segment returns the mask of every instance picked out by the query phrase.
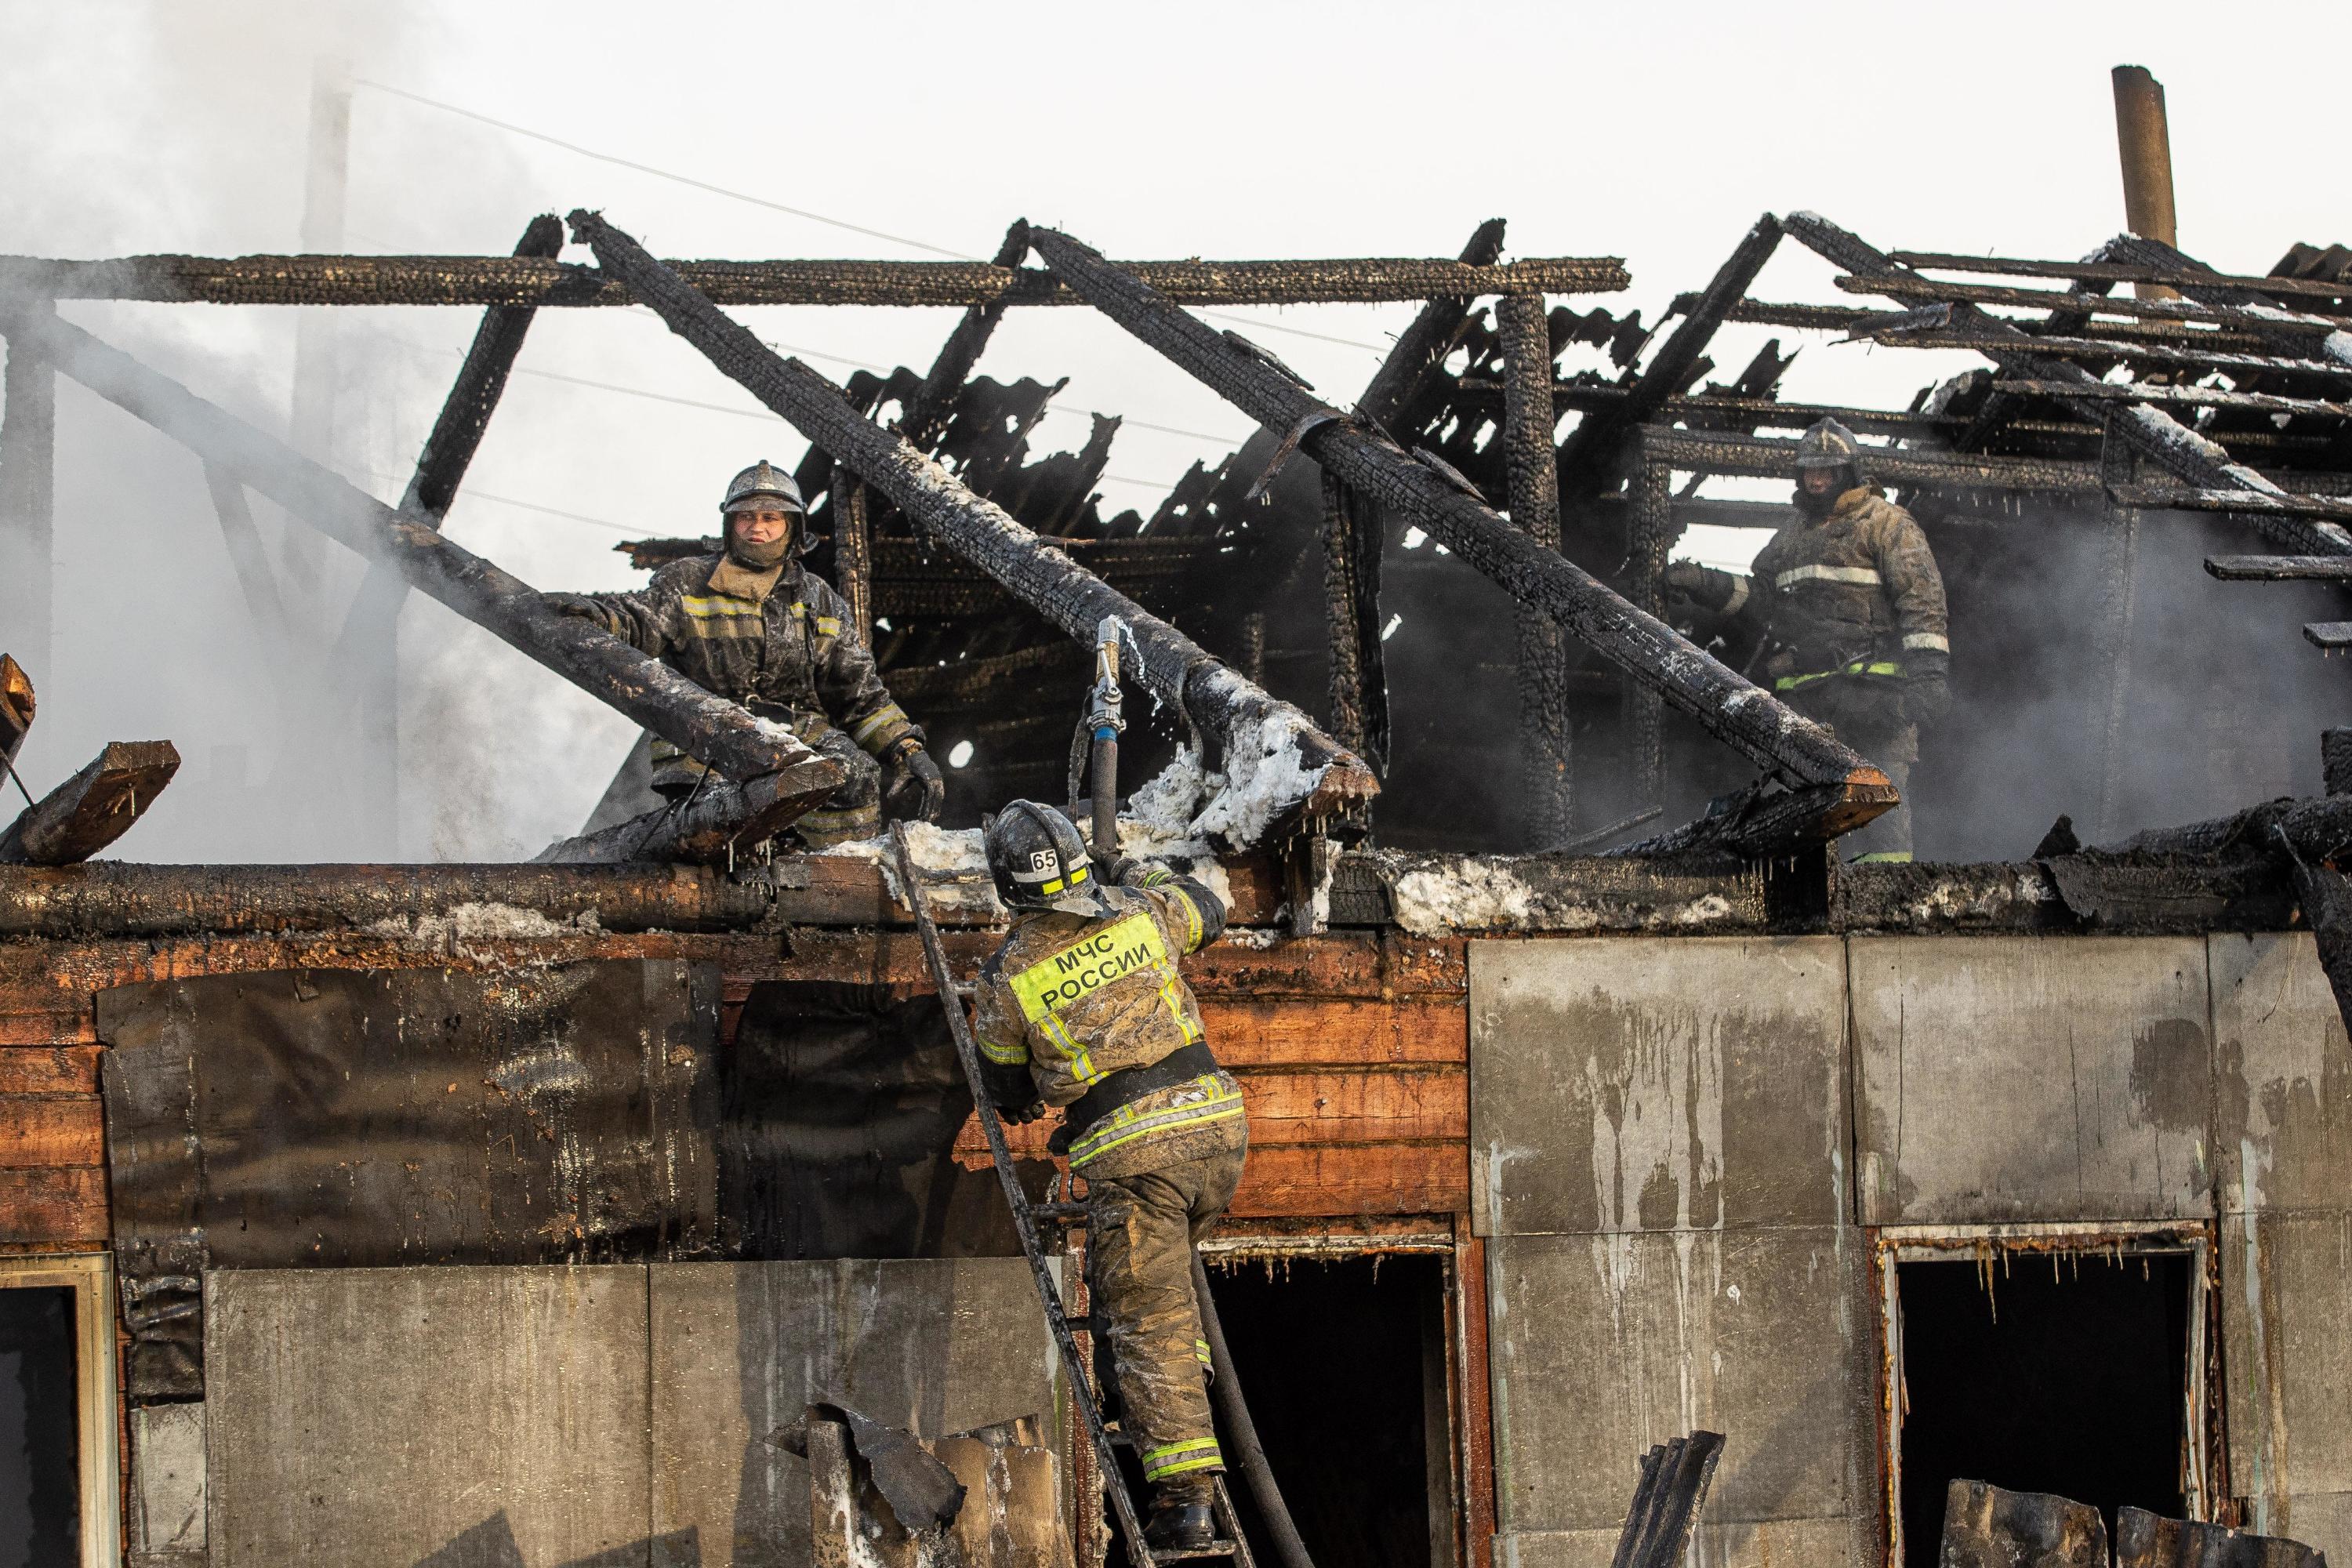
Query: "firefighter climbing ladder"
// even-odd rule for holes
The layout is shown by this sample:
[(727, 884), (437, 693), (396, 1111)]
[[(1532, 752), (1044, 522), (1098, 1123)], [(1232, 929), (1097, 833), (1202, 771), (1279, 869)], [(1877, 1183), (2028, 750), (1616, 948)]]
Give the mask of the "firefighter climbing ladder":
[(973, 988), (955, 979), (902, 826), (893, 824), (892, 839), (900, 884), (920, 937), (927, 965), (942, 1003), (960, 1062), (973, 1094), (975, 1109), (1057, 1348), (1132, 1568), (1192, 1559), (1230, 1557), (1243, 1568), (1256, 1568), (1221, 1473), (1215, 1477), (1214, 1518), (1226, 1539), (1201, 1549), (1150, 1551), (1145, 1545), (1141, 1521), (1117, 1459), (1114, 1445), (1040, 1242), (1038, 1212), (1019, 1184), (1003, 1127), (982, 1079), (980, 1056), (965, 1007)]

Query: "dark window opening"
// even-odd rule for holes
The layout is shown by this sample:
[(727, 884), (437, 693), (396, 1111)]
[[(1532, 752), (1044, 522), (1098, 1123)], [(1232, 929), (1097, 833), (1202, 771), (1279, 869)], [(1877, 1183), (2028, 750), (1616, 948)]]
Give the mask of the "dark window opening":
[[(1323, 1259), (1245, 1260), (1228, 1269), (1211, 1263), (1212, 1286), (1235, 1365), (1272, 1469), (1306, 1546), (1317, 1562), (1375, 1568), (1444, 1568), (1452, 1563), (1453, 1510), (1444, 1305), (1447, 1271), (1443, 1258), (1426, 1254)], [(1259, 1563), (1277, 1561), (1244, 1479), (1237, 1471), (1227, 1478)]]
[(75, 1293), (70, 1288), (26, 1287), (0, 1289), (0, 1568), (40, 1568), (78, 1561), (80, 1507), (75, 1351)]
[(2183, 1476), (2191, 1300), (2191, 1258), (2180, 1252), (2126, 1254), (2087, 1252), (2005, 1254), (1984, 1268), (1977, 1260), (1901, 1262), (1897, 1268), (1904, 1407), (1900, 1417), (1901, 1510), (1906, 1568), (1937, 1568), (1948, 1484), (1957, 1477), (2015, 1490), (2057, 1494), (2100, 1508), (2113, 1541), (2117, 1508), (2129, 1503), (2173, 1518), (2186, 1517)]

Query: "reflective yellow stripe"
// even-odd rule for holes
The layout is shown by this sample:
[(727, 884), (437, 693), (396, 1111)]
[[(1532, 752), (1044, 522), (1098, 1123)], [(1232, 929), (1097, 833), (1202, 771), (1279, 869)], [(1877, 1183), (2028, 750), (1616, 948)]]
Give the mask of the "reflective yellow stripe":
[[(1129, 974), (1157, 969), (1173, 970), (1173, 964), (1155, 919), (1140, 912), (1125, 918), (1013, 975), (1011, 984), (1025, 1017), (1034, 1025)], [(1081, 879), (1074, 871), (1071, 882)]]
[(1808, 565), (1780, 573), (1775, 579), (1776, 587), (1786, 588), (1803, 581), (1821, 581), (1856, 585), (1880, 585), (1884, 579), (1874, 568)]
[(761, 618), (762, 609), (758, 602), (724, 595), (712, 595), (708, 596), (686, 595), (681, 598), (682, 608), (688, 616), (698, 619), (733, 618)]
[(814, 626), (819, 636), (839, 637), (841, 629), (841, 622), (837, 617), (824, 616), (814, 616)]
[(1204, 1037), (1203, 1032), (1187, 1014), (1179, 988), (1180, 981), (1178, 976), (1172, 974), (1160, 990), (1164, 1004), (1179, 1026), (1187, 1044), (1194, 1043)]
[[(852, 742), (864, 749), (870, 739), (891, 725), (905, 725), (910, 722), (903, 710), (894, 701), (877, 710), (856, 726), (851, 732)], [(818, 617), (819, 629), (823, 630), (828, 617)], [(834, 627), (837, 633), (838, 622)]]
[(1191, 899), (1178, 887), (1171, 885), (1165, 890), (1178, 901), (1185, 915), (1187, 934), (1186, 950), (1191, 952), (1199, 949), (1203, 932), (1203, 923), (1200, 910)]
[(1914, 633), (1904, 636), (1901, 645), (1906, 648), (1949, 652), (1948, 639), (1944, 635), (1928, 633)]
[(1210, 1090), (1206, 1099), (1141, 1113), (1133, 1104), (1123, 1106), (1096, 1125), (1096, 1129), (1072, 1144), (1069, 1158), (1074, 1169), (1102, 1154), (1143, 1136), (1178, 1127), (1206, 1124), (1246, 1116), (1246, 1107), (1239, 1091), (1221, 1085), (1213, 1073), (1191, 1081)]
[(1032, 1058), (1025, 1042), (1020, 1042), (1008, 1046), (999, 1045), (986, 1038), (975, 1036), (975, 1042), (983, 1057), (998, 1065), (1024, 1065)]
[(1221, 1451), (1213, 1436), (1164, 1445), (1144, 1451), (1140, 1456), (1140, 1464), (1146, 1479), (1157, 1479), (1173, 1474), (1223, 1466)]
[(1842, 675), (1853, 676), (1901, 677), (1906, 673), (1898, 662), (1881, 660), (1876, 661), (1858, 659), (1836, 669), (1779, 678), (1775, 683), (1775, 689), (1780, 691), (1790, 690), (1816, 681)]
[(1195, 1356), (1197, 1361), (1203, 1364), (1211, 1364), (1213, 1361), (1212, 1352), (1207, 1341), (1195, 1339)]
[(1747, 576), (1735, 574), (1733, 578), (1734, 587), (1730, 596), (1720, 613), (1727, 616), (1736, 615), (1743, 606), (1750, 594), (1750, 579)]

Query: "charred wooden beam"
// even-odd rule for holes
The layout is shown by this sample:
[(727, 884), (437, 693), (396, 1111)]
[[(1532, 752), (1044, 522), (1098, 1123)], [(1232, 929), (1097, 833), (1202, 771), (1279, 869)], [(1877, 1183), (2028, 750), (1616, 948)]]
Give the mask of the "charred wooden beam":
[(174, 775), (181, 761), (170, 742), (110, 742), (91, 763), (19, 815), (0, 837), (0, 862), (21, 865), (60, 866), (85, 860), (121, 837), (141, 817)]
[(740, 784), (722, 779), (708, 779), (688, 797), (604, 829), (561, 840), (532, 858), (538, 864), (655, 862), (665, 861), (731, 866), (739, 851), (746, 854), (783, 830), (807, 810), (810, 804), (788, 778), (770, 774)]
[[(1556, 552), (1562, 543), (1558, 457), (1552, 437), (1558, 418), (1550, 395), (1553, 359), (1548, 311), (1541, 297), (1510, 294), (1497, 300), (1496, 316), (1505, 368), (1505, 416), (1502, 433), (1512, 522), (1538, 544)], [(1550, 848), (1563, 843), (1573, 832), (1574, 790), (1565, 636), (1556, 620), (1524, 603), (1518, 606), (1517, 629), (1523, 841), (1535, 848)]]
[(37, 700), (32, 681), (12, 656), (0, 653), (0, 769), (12, 767), (37, 714)]
[(2232, 287), (2271, 294), (2331, 299), (2352, 299), (2352, 282), (2221, 274), (2180, 258), (2179, 266), (2144, 265), (2126, 260), (2082, 261), (2049, 261), (1902, 250), (1888, 252), (1888, 259), (1906, 267), (1995, 276), (2015, 276), (2089, 280), (2114, 283), (2148, 282), (2167, 285), (2187, 291), (2184, 286)]
[(1706, 729), (1766, 767), (1827, 792), (1808, 829), (1832, 836), (1862, 824), (1894, 804), (1895, 794), (1881, 771), (1840, 743), (1824, 729), (1750, 684), (1650, 614), (1636, 608), (1558, 552), (1545, 549), (1436, 469), (1322, 402), (1268, 356), (1234, 333), (1220, 334), (1080, 243), (1054, 230), (1038, 229), (1032, 237), (1055, 271), (1126, 328), (1271, 430), (1294, 434), (1300, 448), (1359, 492), (1423, 527), (1465, 562), (1519, 599), (1541, 607), (1568, 631), (1688, 712)]
[[(593, 268), (528, 257), (260, 255), (232, 258), (150, 254), (94, 261), (0, 256), (0, 296), (279, 305), (618, 306), (640, 302), (623, 283)], [(1182, 302), (1202, 305), (1392, 302), (1517, 291), (1561, 294), (1619, 291), (1631, 283), (1620, 258), (1525, 258), (1499, 268), (1475, 268), (1445, 259), (1371, 258), (1320, 260), (1146, 261), (1125, 264)], [(1073, 305), (1080, 302), (1045, 271), (957, 261), (800, 260), (678, 260), (665, 264), (718, 305), (971, 306), (1001, 300), (1009, 305)]]
[(2336, 556), (2229, 555), (2206, 558), (2203, 567), (2211, 575), (2223, 581), (2315, 581), (2352, 582), (2352, 557)]
[[(1432, 298), (1396, 342), (1379, 372), (1367, 385), (1357, 405), (1360, 412), (1385, 429), (1391, 427), (1427, 377), (1438, 372), (1458, 336), (1471, 307), (1471, 294)], [(1492, 269), (1499, 259), (1505, 234), (1505, 221), (1496, 217), (1480, 224), (1458, 258), (1463, 266)]]
[(1654, 417), (1668, 398), (1683, 395), (1700, 374), (1703, 352), (1779, 246), (1783, 231), (1778, 219), (1768, 212), (1758, 220), (1688, 309), (1684, 321), (1659, 349), (1645, 370), (1627, 369), (1620, 382), (1630, 394), (1623, 402), (1589, 415), (1561, 447), (1558, 462), (1564, 486), (1579, 495), (1599, 489), (1610, 471), (1627, 428)]
[[(2173, 365), (2232, 373), (2269, 372), (2341, 378), (2352, 374), (2352, 370), (2325, 360), (2211, 348), (2178, 339), (2160, 342), (2019, 331), (2022, 349), (2049, 357), (2044, 364), (2063, 364), (2086, 375), (2069, 362), (2079, 359), (2103, 363), (2126, 362), (2155, 365)], [(2006, 328), (2014, 324), (1981, 315), (1973, 325), (1956, 321), (1948, 328), (1909, 312), (1858, 325), (1853, 335), (1891, 346), (1969, 350), (1992, 356), (1991, 344), (2011, 342), (2005, 333), (1989, 333), (1987, 324)], [(2072, 389), (2107, 384), (2063, 378)], [(2010, 371), (2011, 378), (2034, 379), (2034, 371)], [(2091, 391), (2081, 395), (2094, 399), (2102, 395)]]
[[(2102, 469), (2095, 462), (1982, 454), (1939, 453), (1914, 448), (1872, 447), (1864, 451), (1863, 468), (1874, 482), (1901, 486), (1926, 485), (2021, 490), (2095, 493), (2105, 489)], [(1797, 442), (1734, 433), (1674, 429), (1647, 425), (1640, 434), (1640, 460), (1660, 462), (1679, 471), (1786, 479), (1792, 475)]]
[[(2161, 411), (2140, 404), (2111, 405), (2088, 397), (2060, 399), (2081, 416), (2106, 427), (2145, 457), (2194, 488), (2239, 490), (2275, 498), (2286, 492), (2252, 469), (2232, 460), (2221, 447), (2183, 426)], [(1976, 345), (2009, 376), (2095, 385), (2098, 380), (2079, 367), (2043, 353), (2049, 340), (2036, 339), (1965, 302), (1948, 306), (1955, 326), (1984, 340)], [(1855, 236), (1812, 214), (1798, 214), (1786, 220), (1790, 232), (1819, 254), (1858, 277), (1894, 279), (1916, 277)], [(2270, 515), (2251, 514), (2258, 529), (2303, 553), (2352, 553), (2352, 534), (2335, 525)]]
[(2130, 401), (2161, 406), (2211, 407), (2337, 418), (2352, 417), (2352, 404), (2206, 387), (2105, 383), (2095, 389), (2042, 380), (1999, 378), (1991, 383), (1994, 392), (2025, 396), (2088, 398), (2105, 401)]
[[(7, 335), (5, 371), (0, 371), (0, 620), (16, 649), (44, 668), (51, 652), (54, 540), (55, 377), (52, 366), (24, 333), (10, 331)], [(42, 300), (22, 307), (28, 319), (56, 320), (54, 305)]]
[(2110, 486), (2110, 493), (2118, 503), (2155, 510), (2247, 512), (2259, 510), (2352, 523), (2352, 500), (2334, 496), (2289, 493), (2255, 501), (2238, 491), (2189, 489), (2175, 486), (2136, 484)]
[(2126, 233), (2101, 248), (2102, 257), (2152, 265), (2186, 275), (2173, 287), (2201, 309), (2227, 312), (2233, 326), (2289, 354), (2313, 353), (2334, 367), (2336, 376), (2352, 375), (2352, 337), (2330, 330), (2315, 334), (2312, 322), (2324, 322), (2329, 328), (2346, 324), (2345, 320), (2290, 310), (2263, 296), (2263, 286), (2242, 287), (2218, 278), (2198, 276), (2210, 271), (2162, 239)]
[(959, 553), (1073, 637), (1091, 643), (1105, 618), (1122, 618), (1133, 633), (1140, 679), (1162, 700), (1177, 704), (1222, 752), (1207, 761), (1229, 781), (1195, 826), (1235, 848), (1249, 845), (1286, 815), (1329, 816), (1360, 805), (1378, 793), (1378, 784), (1360, 760), (1317, 730), (1303, 713), (1235, 674), (1173, 627), (1140, 608), (961, 483), (897, 435), (862, 416), (836, 386), (799, 361), (781, 358), (629, 237), (584, 209), (570, 215), (574, 233), (686, 340), (728, 374)]
[(773, 880), (731, 879), (708, 868), (676, 866), (236, 866), (149, 865), (109, 861), (54, 868), (0, 867), (0, 937), (71, 938), (368, 931), (417, 933), (431, 923), (471, 919), (481, 934), (555, 935), (562, 925), (605, 931), (740, 930), (759, 925), (777, 913), (779, 887)]
[[(940, 350), (922, 383), (904, 407), (898, 427), (911, 444), (929, 453), (943, 430), (956, 398), (1004, 312), (1006, 302), (1001, 298), (971, 305)], [(1029, 250), (1027, 220), (1016, 219), (1008, 228), (992, 264), (1007, 269), (1018, 266)]]
[(25, 336), (65, 374), (138, 416), (363, 557), (393, 561), (411, 584), (695, 757), (738, 782), (785, 773), (812, 804), (840, 785), (842, 770), (782, 730), (719, 698), (582, 619), (560, 615), (532, 586), (368, 495), (326, 468), (92, 335), (58, 319), (16, 314), (0, 321), (0, 330)]
[(2151, 320), (2221, 323), (2257, 336), (2276, 330), (2301, 344), (2352, 323), (2352, 317), (2294, 311), (2273, 304), (2202, 303), (2168, 299), (2142, 299), (2126, 296), (2083, 296), (2071, 292), (1957, 283), (1916, 277), (1867, 278), (1843, 276), (1832, 280), (1841, 290), (1922, 301), (1953, 300), (2005, 307), (2134, 317)]
[(866, 488), (845, 466), (836, 463), (829, 489), (834, 531), (835, 584), (848, 606), (850, 623), (858, 642), (870, 644), (874, 616), (873, 545)]
[(1325, 607), (1329, 646), (1329, 686), (1331, 726), (1339, 743), (1365, 757), (1376, 773), (1386, 774), (1390, 738), (1378, 616), (1379, 554), (1383, 542), (1376, 511), (1360, 501), (1327, 469), (1322, 474), (1321, 538), (1325, 558)]

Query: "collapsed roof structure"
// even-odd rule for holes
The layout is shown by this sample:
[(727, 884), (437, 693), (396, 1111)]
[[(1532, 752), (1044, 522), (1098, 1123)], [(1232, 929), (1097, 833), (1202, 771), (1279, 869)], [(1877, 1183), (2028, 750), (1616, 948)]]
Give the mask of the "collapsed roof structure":
[[(247, 489), (370, 560), (331, 658), (373, 681), (402, 595), (422, 590), (714, 768), (724, 783), (674, 808), (613, 793), (597, 818), (530, 865), (168, 867), (97, 860), (171, 780), (168, 745), (112, 746), (0, 840), (0, 1274), (77, 1291), (87, 1435), (129, 1424), (131, 1518), (117, 1520), (114, 1442), (81, 1439), (80, 1540), (163, 1564), (374, 1552), (383, 1562), (770, 1562), (808, 1550), (810, 1450), (770, 1439), (812, 1404), (878, 1414), (964, 1456), (1006, 1562), (1094, 1561), (1104, 1543), (1063, 1385), (1041, 1372), (1005, 1244), (898, 879), (879, 853), (767, 848), (840, 780), (835, 763), (577, 619), (440, 530), (539, 310), (641, 305), (803, 435), (819, 552), (902, 703), (973, 760), (950, 774), (950, 827), (1010, 796), (1073, 795), (1067, 731), (1101, 623), (1124, 622), (1157, 712), (1124, 829), (1229, 893), (1236, 934), (1195, 972), (1219, 1056), (1246, 1085), (1255, 1148), (1213, 1257), (1329, 1266), (1326, 1363), (1243, 1271), (1222, 1276), (1289, 1433), (1303, 1521), (1333, 1561), (1598, 1562), (1619, 1534), (1625, 1456), (1706, 1423), (1729, 1435), (1697, 1537), (1707, 1554), (1923, 1561), (1916, 1486), (1950, 1479), (1901, 1393), (1938, 1268), (2133, 1258), (2151, 1312), (2163, 1511), (2352, 1548), (2352, 1458), (2328, 1402), (2352, 1296), (2328, 1260), (2352, 1204), (2341, 1152), (2352, 971), (2352, 746), (2330, 738), (2326, 793), (2138, 833), (2125, 740), (2152, 530), (2218, 518), (2280, 553), (2211, 555), (2222, 579), (2352, 578), (2352, 267), (2300, 246), (2271, 276), (2227, 273), (2136, 235), (2075, 263), (1884, 249), (1814, 214), (1765, 215), (1663, 321), (1553, 303), (1628, 287), (1612, 258), (1503, 259), (1500, 221), (1446, 259), (1112, 262), (1070, 234), (1015, 223), (992, 263), (660, 260), (599, 213), (530, 221), (513, 256), (0, 258), (0, 522), (45, 557), (55, 376), (70, 378), (197, 452), (256, 618), (278, 601)], [(1664, 620), (1665, 564), (1687, 527), (1778, 525), (1787, 509), (1701, 486), (1788, 472), (1798, 427), (1843, 420), (1948, 560), (1958, 631), (1996, 643), (2025, 527), (2084, 537), (2106, 575), (2087, 606), (2095, 849), (2064, 823), (1998, 859), (1855, 868), (1835, 840), (1895, 803), (1885, 773)], [(482, 324), (400, 502), (389, 505), (60, 315), (80, 299), (481, 309)], [(976, 375), (991, 331), (1013, 308), (1094, 309), (1251, 416), (1257, 434), (1142, 513), (1101, 513), (1110, 419), (1077, 452), (1031, 455), (1051, 387)], [(1989, 364), (1888, 410), (1784, 402), (1780, 343), (1708, 382), (1727, 322), (1981, 354)], [(956, 304), (965, 312), (931, 365), (834, 384), (746, 331), (729, 308), (769, 303)], [(1333, 399), (1199, 306), (1419, 300), (1379, 374)], [(916, 832), (953, 954), (976, 961), (1001, 913), (964, 834)], [(1764, 264), (1790, 240), (1835, 265), (1838, 303), (1752, 300)], [(576, 1410), (529, 1405), (527, 1354), (453, 1367), (480, 1343), (562, 1355)], [(2314, 730), (2304, 709), (2241, 703), (2217, 750), (2265, 725)], [(34, 719), (31, 679), (3, 665), (7, 754)], [(1959, 660), (1990, 708), (2037, 667)], [(494, 1418), (469, 1433), (436, 1420), (457, 1380)], [(1357, 1466), (1349, 1445), (1407, 1420), (1417, 1441)], [(1036, 1127), (1014, 1149), (1041, 1195), (1057, 1172)], [(645, 567), (704, 546), (649, 539), (623, 546)], [(1993, 766), (1953, 756), (1954, 790), (1990, 790)]]

